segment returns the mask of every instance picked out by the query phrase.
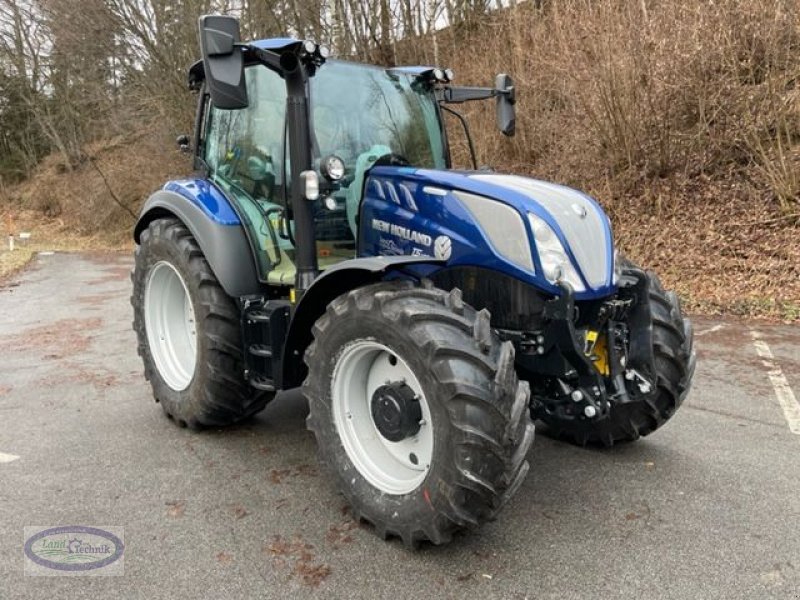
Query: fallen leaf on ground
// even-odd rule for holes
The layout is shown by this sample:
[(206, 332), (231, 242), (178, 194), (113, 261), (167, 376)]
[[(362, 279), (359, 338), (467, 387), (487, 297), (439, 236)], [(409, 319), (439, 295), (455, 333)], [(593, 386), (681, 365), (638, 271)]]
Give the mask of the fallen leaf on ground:
[(292, 573), (301, 578), (304, 584), (315, 588), (332, 573), (330, 566), (324, 563), (315, 563), (314, 545), (304, 541), (302, 536), (296, 535), (290, 540), (276, 534), (269, 545), (264, 546), (263, 551), (273, 556), (273, 565), (277, 567), (285, 567), (289, 561), (293, 561)]
[(185, 511), (185, 501), (170, 501), (165, 503), (169, 507), (167, 510), (167, 516), (174, 518), (179, 518), (183, 516)]

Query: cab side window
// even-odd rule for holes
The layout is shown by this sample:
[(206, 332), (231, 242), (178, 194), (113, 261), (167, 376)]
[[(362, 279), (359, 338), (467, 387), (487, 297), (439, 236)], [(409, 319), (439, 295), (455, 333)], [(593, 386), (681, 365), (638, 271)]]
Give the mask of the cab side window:
[(224, 110), (210, 106), (206, 122), (204, 157), (210, 171), (210, 179), (223, 190), (236, 206), (246, 228), (262, 280), (272, 281), (276, 277), (283, 281), (282, 273), (292, 265), (288, 253), (293, 251), (289, 237), (280, 233), (287, 227), (284, 222), (286, 193), (284, 171), (284, 136), (287, 93), (284, 80), (272, 71), (261, 65), (247, 67), (245, 72), (249, 104), (247, 108), (236, 110)]
[(275, 204), (284, 204), (284, 191), (283, 146), (286, 103), (286, 90), (284, 82), (277, 74), (262, 66), (253, 66), (246, 70), (249, 106), (239, 110), (224, 110), (211, 107), (207, 127), (205, 159), (215, 179), (257, 200)]

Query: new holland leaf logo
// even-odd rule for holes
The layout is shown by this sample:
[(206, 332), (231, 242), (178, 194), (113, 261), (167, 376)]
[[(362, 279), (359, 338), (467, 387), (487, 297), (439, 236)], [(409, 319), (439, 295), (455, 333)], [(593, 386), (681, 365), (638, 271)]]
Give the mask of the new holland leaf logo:
[(449, 236), (443, 235), (437, 237), (434, 242), (434, 254), (437, 259), (448, 260), (452, 253), (452, 242)]

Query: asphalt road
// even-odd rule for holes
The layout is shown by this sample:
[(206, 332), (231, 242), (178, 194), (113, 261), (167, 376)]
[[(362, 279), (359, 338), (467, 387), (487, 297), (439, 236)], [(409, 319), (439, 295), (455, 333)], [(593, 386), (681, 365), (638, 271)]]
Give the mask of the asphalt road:
[[(605, 451), (576, 448), (538, 436), (530, 455), (531, 474), (497, 521), (448, 545), (408, 552), (399, 541), (384, 542), (349, 519), (343, 500), (317, 466), (314, 441), (303, 425), (307, 407), (296, 391), (280, 396), (258, 417), (233, 429), (195, 433), (175, 426), (163, 416), (142, 376), (131, 327), (128, 256), (40, 255), (31, 268), (0, 288), (0, 563), (0, 599), (91, 597), (143, 598), (349, 597), (618, 598), (800, 598), (800, 435), (790, 432), (791, 402), (800, 397), (800, 327), (701, 319), (695, 319), (699, 360), (694, 387), (683, 408), (666, 427), (645, 440)], [(23, 526), (76, 524), (125, 527), (124, 575), (117, 577), (32, 577), (23, 575)]]

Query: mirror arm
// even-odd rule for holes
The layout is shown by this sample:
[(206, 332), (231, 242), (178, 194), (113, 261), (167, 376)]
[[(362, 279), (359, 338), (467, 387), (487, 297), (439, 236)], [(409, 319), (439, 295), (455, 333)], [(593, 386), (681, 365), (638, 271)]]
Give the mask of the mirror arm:
[(495, 88), (473, 87), (462, 87), (448, 86), (443, 89), (443, 94), (442, 98), (445, 103), (452, 104), (456, 104), (469, 101), (489, 99), (495, 97), (499, 92)]
[(250, 44), (241, 43), (236, 45), (255, 58), (265, 66), (279, 73), (281, 72), (280, 55), (273, 52), (262, 49)]

